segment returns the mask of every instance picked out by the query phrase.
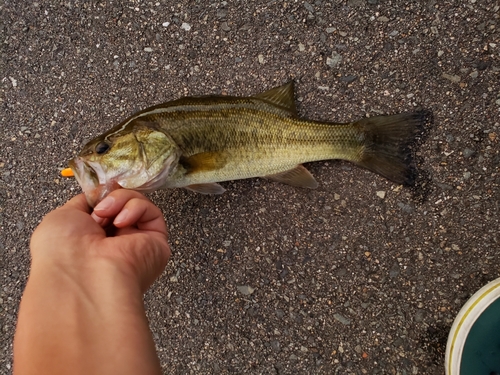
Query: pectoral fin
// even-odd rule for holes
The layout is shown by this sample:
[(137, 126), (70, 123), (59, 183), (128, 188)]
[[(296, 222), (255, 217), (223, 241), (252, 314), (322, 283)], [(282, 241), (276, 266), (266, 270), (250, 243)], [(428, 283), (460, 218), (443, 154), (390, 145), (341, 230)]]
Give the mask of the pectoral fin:
[(186, 157), (181, 157), (180, 162), (185, 168), (189, 174), (204, 171), (208, 171), (221, 169), (226, 163), (226, 157), (222, 153), (214, 152), (204, 152), (196, 154)]
[(192, 191), (203, 194), (220, 194), (224, 193), (226, 189), (225, 189), (220, 185), (217, 183), (206, 183), (202, 184), (195, 184), (187, 186), (185, 188)]
[(296, 167), (287, 171), (272, 175), (266, 176), (264, 177), (272, 180), (294, 186), (312, 189), (318, 188), (318, 183), (310, 173), (305, 167), (301, 165), (297, 165)]

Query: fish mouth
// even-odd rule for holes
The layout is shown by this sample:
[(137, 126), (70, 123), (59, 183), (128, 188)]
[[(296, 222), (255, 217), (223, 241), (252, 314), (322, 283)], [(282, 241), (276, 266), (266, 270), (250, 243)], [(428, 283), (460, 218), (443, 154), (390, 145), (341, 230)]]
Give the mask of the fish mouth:
[(68, 163), (74, 174), (77, 181), (81, 187), (86, 197), (88, 203), (90, 207), (94, 207), (111, 192), (122, 187), (112, 180), (108, 180), (105, 173), (100, 165), (97, 163), (86, 162), (79, 157), (77, 157)]

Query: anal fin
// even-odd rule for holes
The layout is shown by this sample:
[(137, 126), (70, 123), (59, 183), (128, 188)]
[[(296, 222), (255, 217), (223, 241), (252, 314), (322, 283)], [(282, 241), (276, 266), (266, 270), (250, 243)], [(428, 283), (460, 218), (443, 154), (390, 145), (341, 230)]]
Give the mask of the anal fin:
[(227, 190), (217, 183), (202, 183), (200, 184), (194, 184), (186, 186), (185, 188), (192, 191), (199, 193), (208, 195), (209, 194), (215, 195), (219, 195), (225, 192)]
[(302, 165), (298, 165), (292, 169), (276, 174), (265, 176), (264, 177), (271, 180), (294, 186), (312, 189), (318, 188), (318, 183), (308, 170)]

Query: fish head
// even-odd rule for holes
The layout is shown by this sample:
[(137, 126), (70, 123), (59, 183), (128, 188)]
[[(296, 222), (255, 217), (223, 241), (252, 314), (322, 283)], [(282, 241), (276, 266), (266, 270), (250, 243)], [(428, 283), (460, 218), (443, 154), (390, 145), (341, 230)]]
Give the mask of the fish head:
[(134, 120), (125, 125), (120, 125), (87, 143), (77, 157), (70, 161), (69, 165), (86, 196), (88, 204), (93, 207), (112, 191), (121, 188), (143, 191), (152, 191), (161, 187), (177, 164), (181, 153), (178, 147), (172, 139), (158, 128), (155, 123)]

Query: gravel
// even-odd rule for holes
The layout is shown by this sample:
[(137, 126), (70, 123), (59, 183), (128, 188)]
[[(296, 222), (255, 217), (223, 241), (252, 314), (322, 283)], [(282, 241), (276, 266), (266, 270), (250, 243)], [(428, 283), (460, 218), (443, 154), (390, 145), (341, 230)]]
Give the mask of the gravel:
[(374, 1), (224, 2), (167, 1), (124, 3), (105, 1), (95, 2), (4, 2), (0, 6), (3, 29), (0, 63), (0, 253), (0, 374), (12, 373), (12, 343), (18, 306), (29, 270), (29, 236), (44, 215), (81, 190), (74, 180), (60, 178), (59, 173), (86, 141), (115, 125), (139, 109), (183, 96), (215, 94), (251, 95), (295, 79), (298, 113), (305, 118), (345, 123), (363, 117), (426, 109), (434, 111), (434, 125), (417, 152), (417, 169), (422, 173), (415, 189), (402, 188), (354, 165), (338, 161), (317, 162), (306, 165), (321, 185), (313, 192), (258, 179), (222, 183), (227, 193), (212, 198), (183, 190), (157, 192), (149, 195), (163, 211), (168, 222), (173, 255), (165, 271), (144, 298), (164, 374), (260, 373), (375, 374), (442, 374), (446, 336), (459, 309), (477, 289), (500, 275), (499, 224), (500, 45), (498, 4), (494, 0), (459, 2)]

